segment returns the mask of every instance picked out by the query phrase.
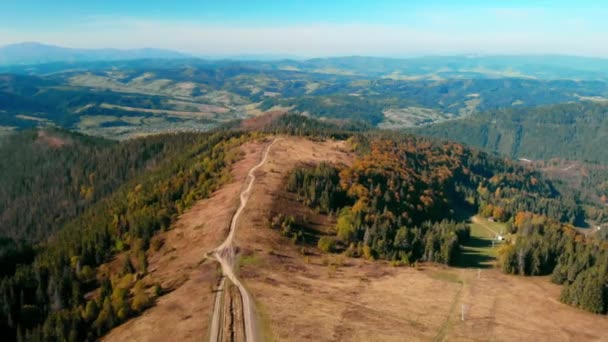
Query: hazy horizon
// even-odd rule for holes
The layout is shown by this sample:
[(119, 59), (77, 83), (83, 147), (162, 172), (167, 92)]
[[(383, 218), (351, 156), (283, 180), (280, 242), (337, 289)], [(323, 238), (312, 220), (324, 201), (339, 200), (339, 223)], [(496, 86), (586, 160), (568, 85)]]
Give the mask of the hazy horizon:
[(342, 1), (326, 4), (321, 1), (243, 1), (230, 0), (218, 2), (152, 0), (147, 2), (110, 0), (100, 4), (69, 0), (57, 1), (51, 4), (38, 0), (25, 0), (0, 3), (0, 46), (28, 41), (80, 49), (116, 48), (121, 49), (155, 48), (173, 50), (199, 56), (267, 55), (296, 56), (300, 58), (350, 56), (407, 57), (469, 55), (556, 55), (608, 57), (608, 46), (601, 43), (608, 32), (608, 24), (604, 19), (608, 13), (608, 8), (588, 0), (580, 1), (575, 4), (565, 1), (511, 1), (507, 4), (467, 0), (456, 3), (443, 0), (430, 4), (420, 1)]
[(483, 53), (472, 53), (436, 54), (419, 54), (383, 55), (361, 54), (312, 55), (308, 56), (276, 53), (278, 54), (252, 53), (216, 54), (208, 54), (194, 53), (177, 49), (162, 48), (153, 46), (146, 46), (134, 48), (119, 48), (110, 46), (106, 46), (91, 48), (83, 48), (68, 46), (57, 45), (44, 42), (34, 41), (25, 41), (21, 42), (0, 45), (0, 48), (23, 46), (27, 45), (67, 49), (79, 51), (99, 51), (108, 50), (125, 51), (154, 50), (179, 53), (185, 58), (206, 59), (235, 59), (258, 60), (262, 61), (267, 60), (278, 60), (282, 59), (303, 60), (334, 58), (367, 58), (390, 59), (413, 59), (436, 58), (504, 58), (547, 57), (583, 58), (608, 60), (608, 56), (589, 56), (578, 54), (538, 53), (514, 53), (510, 54), (506, 53), (501, 54)]

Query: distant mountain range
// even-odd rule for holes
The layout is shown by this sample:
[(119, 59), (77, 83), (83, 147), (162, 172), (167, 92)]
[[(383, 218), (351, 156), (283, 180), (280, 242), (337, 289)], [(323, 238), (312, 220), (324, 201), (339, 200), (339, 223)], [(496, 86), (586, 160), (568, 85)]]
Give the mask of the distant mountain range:
[(433, 80), (495, 78), (517, 78), (551, 80), (563, 79), (574, 80), (608, 80), (608, 59), (588, 57), (553, 55), (506, 55), (504, 56), (433, 56), (409, 58), (392, 58), (353, 56), (325, 58), (318, 58), (299, 61), (287, 60), (274, 62), (274, 67), (286, 70), (293, 70), (309, 72), (389, 78), (399, 80)]
[(126, 50), (107, 48), (109, 49), (78, 49), (68, 48), (32, 42), (13, 44), (0, 47), (0, 65), (25, 65), (40, 64), (58, 62), (69, 62), (67, 63), (94, 61), (110, 61), (123, 60), (146, 59), (177, 59), (191, 57), (187, 55), (179, 52), (168, 50), (148, 48), (142, 49), (132, 49)]
[(162, 61), (161, 67), (170, 59), (179, 62), (187, 58), (192, 65), (210, 64), (238, 64), (243, 67), (266, 70), (277, 70), (334, 75), (382, 78), (411, 81), (428, 80), (432, 81), (456, 79), (490, 79), (513, 78), (547, 80), (593, 80), (608, 81), (608, 59), (588, 57), (554, 55), (468, 56), (435, 56), (404, 58), (396, 58), (353, 56), (303, 59), (293, 57), (285, 58), (275, 55), (240, 55), (216, 57), (207, 57), (200, 55), (191, 55), (175, 51), (151, 48), (126, 50), (116, 49), (75, 49), (37, 43), (20, 43), (0, 47), (0, 72), (21, 73), (31, 73), (53, 72), (72, 69), (76, 67), (89, 70), (108, 66), (91, 63), (111, 63), (120, 61), (125, 62), (144, 59)]

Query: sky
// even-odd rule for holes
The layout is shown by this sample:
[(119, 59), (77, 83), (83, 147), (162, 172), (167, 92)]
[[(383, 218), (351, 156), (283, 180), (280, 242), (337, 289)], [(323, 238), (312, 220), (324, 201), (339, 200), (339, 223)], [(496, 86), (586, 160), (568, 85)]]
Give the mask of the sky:
[(313, 57), (322, 56), (358, 55), (398, 57), (428, 55), (493, 54), (560, 54), (608, 57), (608, 0), (541, 1), (451, 0), (428, 1), (410, 0), (359, 0), (341, 1), (319, 0), (249, 0), (245, 1), (229, 0), (103, 0), (0, 0), (0, 45), (31, 41), (76, 48), (137, 48), (150, 47), (176, 50), (201, 56), (262, 55)]

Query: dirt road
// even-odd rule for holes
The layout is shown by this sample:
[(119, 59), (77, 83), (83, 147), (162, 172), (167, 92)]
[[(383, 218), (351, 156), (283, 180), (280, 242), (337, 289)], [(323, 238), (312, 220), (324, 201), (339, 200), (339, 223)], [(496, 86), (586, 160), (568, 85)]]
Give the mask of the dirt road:
[[(256, 323), (255, 311), (253, 306), (253, 302), (250, 295), (235, 274), (234, 267), (236, 252), (233, 243), (237, 223), (240, 216), (248, 202), (252, 188), (256, 179), (255, 172), (266, 162), (270, 149), (279, 139), (275, 139), (266, 149), (260, 162), (249, 171), (248, 176), (249, 181), (247, 187), (240, 193), (240, 205), (233, 217), (230, 226), (229, 233), (225, 241), (212, 252), (212, 256), (221, 264), (223, 275), (229, 279), (238, 289), (242, 300), (242, 309), (246, 341), (256, 341), (259, 334)], [(216, 296), (210, 334), (210, 341), (214, 342), (222, 340), (222, 334), (223, 328), (221, 325), (224, 320), (221, 318), (227, 313), (222, 313), (221, 297), (224, 293), (226, 286), (225, 277), (221, 282), (218, 290)]]

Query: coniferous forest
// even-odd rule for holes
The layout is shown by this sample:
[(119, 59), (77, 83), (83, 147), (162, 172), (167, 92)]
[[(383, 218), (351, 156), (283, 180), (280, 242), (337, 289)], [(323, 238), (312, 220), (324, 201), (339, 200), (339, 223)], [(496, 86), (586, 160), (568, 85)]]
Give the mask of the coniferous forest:
[[(3, 203), (4, 212), (15, 214), (3, 216), (2, 261), (2, 279), (0, 283), (0, 330), (7, 339), (58, 341), (92, 340), (149, 306), (162, 288), (145, 289), (139, 280), (147, 271), (146, 251), (155, 232), (168, 229), (172, 221), (195, 201), (208, 196), (230, 177), (227, 167), (239, 157), (233, 148), (249, 138), (247, 134), (227, 132), (202, 134), (169, 134), (137, 139), (118, 144), (55, 131), (31, 131), (17, 136), (2, 147), (5, 156), (13, 151), (23, 151), (3, 159), (3, 189), (10, 200)], [(119, 278), (97, 277), (98, 267), (114, 255), (125, 250), (129, 254)], [(30, 212), (19, 206), (33, 198), (33, 206)], [(26, 224), (17, 220), (21, 217), (28, 217)], [(97, 295), (85, 298), (93, 290)]]
[[(247, 140), (271, 134), (300, 135), (315, 139), (345, 139), (356, 156), (352, 166), (325, 164), (295, 168), (287, 180), (286, 188), (307, 206), (337, 217), (335, 235), (318, 241), (322, 250), (343, 252), (350, 256), (392, 261), (396, 265), (411, 265), (423, 261), (454, 265), (470, 234), (469, 227), (462, 219), (463, 213), (474, 213), (506, 223), (517, 238), (500, 249), (499, 264), (504, 273), (527, 275), (550, 275), (553, 282), (563, 285), (561, 301), (597, 313), (605, 313), (607, 309), (608, 242), (600, 236), (586, 238), (572, 227), (585, 218), (585, 210), (576, 196), (565, 192), (532, 168), (458, 144), (403, 134), (367, 131), (361, 126), (338, 126), (298, 116), (283, 116), (259, 132), (244, 132), (228, 129), (210, 133), (165, 134), (134, 139), (119, 143), (53, 129), (25, 131), (11, 137), (0, 146), (2, 185), (0, 313), (0, 331), (7, 339), (58, 341), (94, 340), (121, 323), (149, 308), (164, 291), (159, 285), (144, 284), (141, 279), (147, 272), (147, 251), (156, 248), (153, 237), (158, 232), (167, 230), (180, 214), (197, 200), (208, 197), (230, 178), (229, 166), (240, 157), (237, 147)], [(109, 274), (99, 267), (120, 252), (128, 255), (119, 273)]]

